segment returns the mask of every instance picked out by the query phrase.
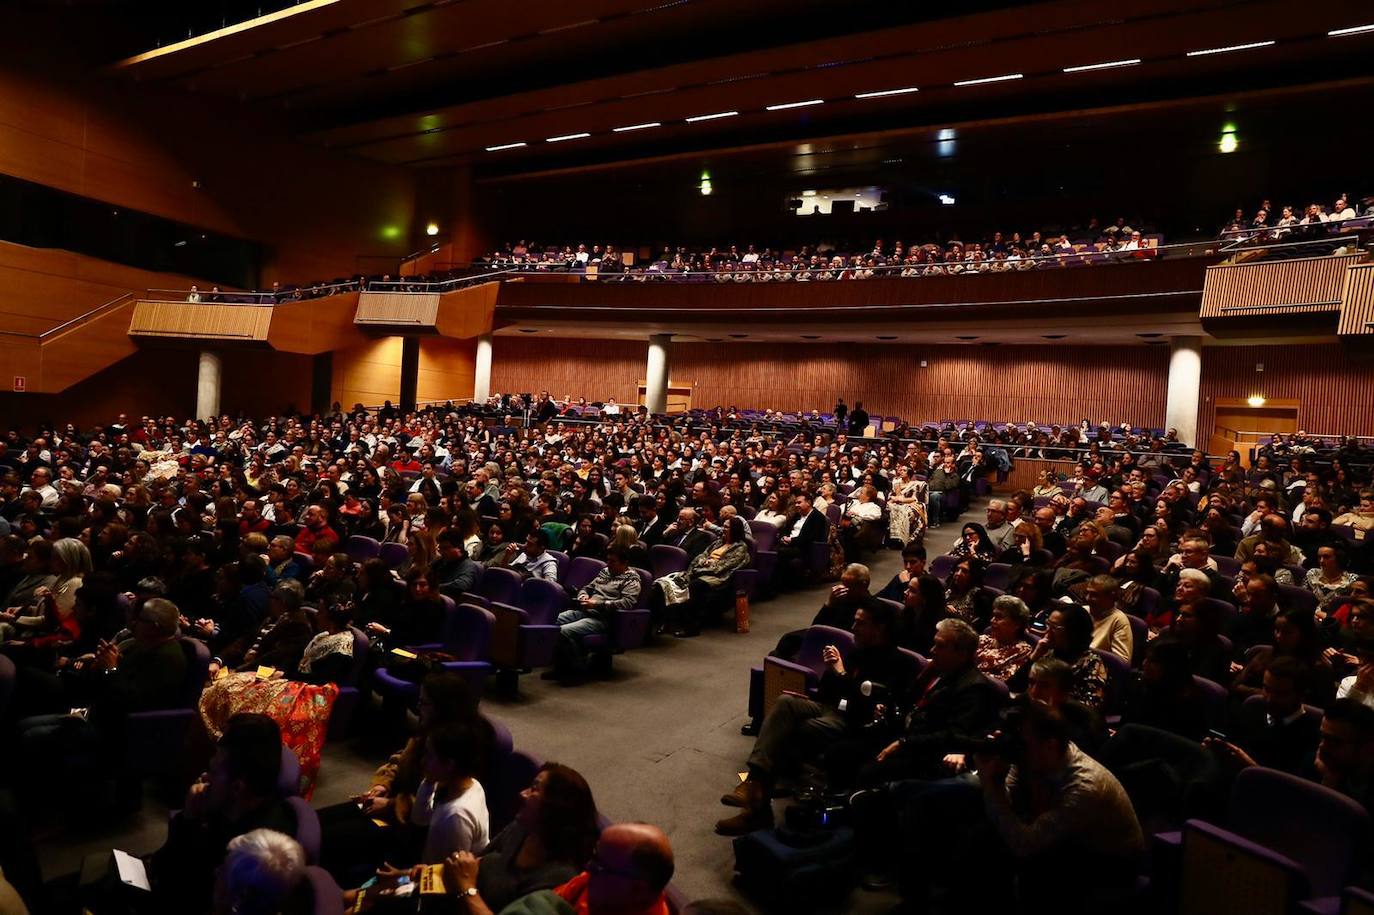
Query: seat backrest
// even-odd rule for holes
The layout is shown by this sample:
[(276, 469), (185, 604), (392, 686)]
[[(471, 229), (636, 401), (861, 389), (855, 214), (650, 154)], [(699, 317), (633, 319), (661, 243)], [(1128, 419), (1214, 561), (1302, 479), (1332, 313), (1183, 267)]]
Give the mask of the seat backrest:
[(1138, 668), (1142, 662), (1145, 649), (1148, 643), (1149, 635), (1148, 625), (1144, 619), (1132, 614), (1126, 614), (1131, 628), (1133, 643), (1131, 663), (1132, 668)]
[(1228, 690), (1219, 684), (1195, 674), (1192, 679), (1199, 693), (1209, 728), (1216, 729), (1220, 727), (1225, 717), (1228, 698)]
[(606, 563), (600, 560), (589, 557), (576, 557), (571, 559), (564, 573), (563, 582), (565, 589), (574, 594), (593, 580), (600, 571), (606, 567)]
[(1103, 661), (1107, 674), (1104, 709), (1108, 714), (1120, 711), (1124, 698), (1126, 687), (1131, 675), (1131, 662), (1112, 651), (1093, 649), (1094, 653)]
[(651, 573), (646, 570), (632, 566), (632, 570), (636, 573), (640, 579), (641, 583), (640, 595), (637, 601), (634, 609), (644, 609), (648, 607), (648, 602), (653, 580)]
[(294, 750), (283, 743), (281, 750), (281, 764), (277, 784), (277, 788), (281, 798), (298, 796), (300, 792), (301, 769), (299, 759)]
[(476, 587), (476, 593), (492, 602), (511, 604), (518, 604), (522, 581), (521, 576), (513, 570), (500, 567), (488, 567), (484, 573), (480, 582)]
[(385, 543), (380, 546), (378, 557), (392, 570), (399, 568), (407, 560), (408, 553), (406, 545), (397, 543)]
[(360, 563), (378, 556), (380, 551), (380, 543), (372, 537), (361, 535), (353, 535), (348, 538), (346, 545), (346, 553), (352, 561)]
[(1010, 581), (1012, 572), (1012, 565), (1005, 563), (990, 563), (985, 570), (983, 582), (986, 586), (1005, 592)]
[(352, 664), (350, 670), (350, 677), (348, 685), (356, 686), (360, 684), (366, 670), (369, 657), (370, 640), (363, 630), (355, 626), (348, 626), (353, 636), (353, 649)]
[(488, 648), (495, 617), (489, 610), (472, 604), (464, 603), (447, 608), (442, 637), (445, 651), (455, 656), (458, 660), (469, 661), (485, 660), (488, 655)]
[(1287, 609), (1294, 609), (1312, 613), (1317, 610), (1319, 603), (1316, 594), (1304, 587), (1282, 584), (1278, 585), (1280, 603)]
[(1263, 767), (1249, 767), (1239, 772), (1233, 785), (1228, 815), (1228, 827), (1250, 840), (1280, 853), (1303, 865), (1311, 881), (1313, 896), (1336, 896), (1353, 877), (1356, 863), (1363, 860), (1367, 848), (1370, 818), (1363, 806), (1345, 795), (1303, 778)]
[(296, 817), (295, 839), (300, 843), (305, 854), (307, 864), (318, 864), (320, 859), (321, 839), (321, 825), (317, 814), (306, 801), (299, 797), (292, 796), (285, 799)]
[(916, 662), (916, 675), (919, 676), (925, 669), (929, 662), (923, 655), (913, 650), (905, 648), (899, 648), (900, 652), (911, 657)]
[(929, 566), (929, 573), (934, 577), (944, 583), (957, 563), (957, 557), (947, 554), (942, 554), (933, 558)]
[(796, 663), (806, 666), (819, 673), (823, 665), (821, 654), (824, 647), (828, 645), (835, 645), (839, 650), (842, 657), (847, 657), (854, 644), (854, 638), (852, 632), (834, 627), (819, 625), (813, 625), (807, 629), (796, 659)]
[(562, 581), (567, 567), (569, 563), (569, 556), (564, 552), (557, 550), (551, 549), (547, 551), (549, 555), (553, 556), (557, 564), (557, 570), (556, 577), (558, 581)]
[(208, 647), (201, 640), (182, 635), (179, 640), (187, 660), (186, 678), (178, 707), (194, 709), (198, 706), (200, 695), (208, 680), (211, 657)]
[(771, 523), (751, 520), (748, 524), (758, 550), (771, 551), (776, 541), (778, 528)]
[(344, 915), (343, 892), (333, 877), (328, 871), (316, 866), (307, 866), (306, 871), (307, 888), (310, 896), (311, 915)]
[(566, 594), (561, 586), (555, 583), (531, 577), (523, 582), (516, 605), (527, 612), (533, 624), (551, 624), (567, 603)]
[(656, 544), (650, 548), (650, 563), (655, 577), (661, 577), (674, 572), (685, 571), (688, 565), (688, 555), (683, 549), (665, 544)]

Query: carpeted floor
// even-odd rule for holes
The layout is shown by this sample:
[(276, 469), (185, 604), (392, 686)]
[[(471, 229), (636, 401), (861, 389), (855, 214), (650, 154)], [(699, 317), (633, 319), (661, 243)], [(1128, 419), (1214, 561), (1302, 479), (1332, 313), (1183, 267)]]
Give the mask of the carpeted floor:
[[(713, 834), (714, 821), (727, 812), (717, 798), (736, 784), (752, 741), (742, 735), (749, 669), (773, 647), (782, 633), (808, 625), (830, 586), (826, 584), (755, 604), (748, 635), (714, 628), (691, 640), (658, 639), (655, 644), (617, 657), (611, 678), (569, 688), (528, 675), (521, 678), (519, 697), (488, 696), (483, 709), (510, 726), (517, 747), (541, 758), (571, 765), (589, 778), (600, 809), (613, 820), (641, 820), (657, 824), (669, 834), (677, 857), (676, 885), (691, 899), (733, 900), (747, 905), (732, 884), (733, 858), (730, 840)], [(167, 806), (150, 796), (138, 813), (104, 827), (76, 826), (38, 847), (45, 878), (50, 879), (78, 871), (83, 855), (116, 846), (137, 855), (155, 850), (165, 836)], [(317, 808), (338, 802), (364, 787), (373, 768), (388, 753), (389, 743), (356, 739), (326, 747), (320, 780), (312, 802)], [(893, 550), (869, 556), (875, 591), (900, 568), (900, 555)], [(893, 896), (855, 891), (843, 912), (886, 911), (895, 901)], [(933, 557), (957, 537), (957, 526), (945, 524), (927, 544)]]

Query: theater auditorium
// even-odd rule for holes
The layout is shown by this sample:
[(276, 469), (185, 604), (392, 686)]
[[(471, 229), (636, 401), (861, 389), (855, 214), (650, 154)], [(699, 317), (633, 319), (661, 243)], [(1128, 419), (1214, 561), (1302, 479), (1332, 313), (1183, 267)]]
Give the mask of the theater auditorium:
[(1081, 0), (854, 6), (805, 0), (526, 0), (22, 0), (0, 9), (0, 913), (0, 915), (389, 915), (684, 915), (688, 913), (1374, 913), (1374, 317), (1374, 8), (1352, 0), (1168, 0), (1115, 6)]

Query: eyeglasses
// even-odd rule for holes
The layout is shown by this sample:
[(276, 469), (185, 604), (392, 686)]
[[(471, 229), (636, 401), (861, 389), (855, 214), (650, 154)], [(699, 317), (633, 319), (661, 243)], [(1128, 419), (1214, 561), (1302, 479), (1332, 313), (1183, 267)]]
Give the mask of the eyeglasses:
[(589, 874), (606, 874), (634, 880), (642, 879), (641, 875), (631, 870), (611, 868), (607, 866), (594, 854), (587, 862), (585, 869)]

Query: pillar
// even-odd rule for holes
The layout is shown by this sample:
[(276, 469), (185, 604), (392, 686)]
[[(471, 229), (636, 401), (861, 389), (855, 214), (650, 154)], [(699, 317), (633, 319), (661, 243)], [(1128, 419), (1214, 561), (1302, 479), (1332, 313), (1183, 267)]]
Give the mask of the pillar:
[(416, 408), (419, 367), (419, 337), (407, 336), (402, 338), (399, 393), (399, 408), (404, 413), (413, 412)]
[(666, 334), (650, 335), (648, 349), (645, 403), (650, 414), (663, 414), (667, 412), (667, 395), (670, 365), (671, 334)]
[(209, 350), (202, 350), (199, 355), (196, 395), (196, 417), (201, 420), (218, 416), (220, 412), (222, 366), (220, 354)]
[(483, 403), (490, 397), (491, 368), (492, 360), (492, 335), (488, 333), (478, 336), (476, 343), (473, 399), (474, 403)]
[(1165, 427), (1177, 429), (1179, 441), (1194, 447), (1206, 447), (1207, 443), (1198, 441), (1198, 411), (1200, 392), (1201, 366), (1201, 337), (1191, 336), (1171, 337), (1170, 359), (1166, 398)]

